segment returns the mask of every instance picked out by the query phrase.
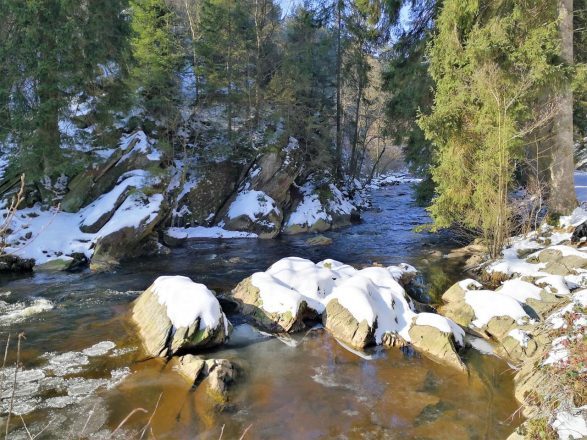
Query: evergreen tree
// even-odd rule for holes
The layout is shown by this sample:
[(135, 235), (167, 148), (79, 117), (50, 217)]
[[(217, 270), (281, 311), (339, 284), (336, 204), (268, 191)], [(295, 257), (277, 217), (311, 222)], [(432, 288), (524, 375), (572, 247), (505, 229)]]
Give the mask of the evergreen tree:
[(446, 0), (437, 21), (438, 33), (430, 49), (430, 73), (436, 84), (435, 98), (432, 113), (420, 119), (420, 124), (426, 135), (437, 147), (437, 161), (431, 173), (437, 186), (436, 196), (430, 209), (436, 228), (459, 224), (483, 234), (489, 243), (492, 256), (498, 254), (509, 232), (511, 216), (508, 203), (508, 195), (517, 159), (523, 158), (525, 140), (529, 134), (545, 125), (552, 116), (541, 111), (545, 107), (545, 96), (565, 71), (560, 59), (556, 6), (549, 0), (535, 1), (530, 9), (527, 1), (519, 0), (492, 2)]
[(133, 85), (137, 88), (146, 111), (150, 117), (167, 125), (176, 118), (179, 96), (178, 71), (184, 59), (184, 55), (176, 29), (177, 20), (173, 10), (166, 4), (165, 0), (131, 0), (131, 7), (132, 20), (131, 25), (133, 33), (131, 43), (134, 60), (132, 72)]
[(335, 119), (336, 73), (332, 67), (336, 61), (335, 35), (329, 32), (320, 16), (319, 11), (313, 9), (308, 5), (297, 7), (293, 16), (288, 18), (285, 23), (284, 50), (282, 64), (272, 81), (272, 87), (278, 103), (280, 113), (285, 121), (285, 129), (288, 134), (298, 139), (305, 152), (305, 160), (312, 170), (334, 170), (335, 151), (331, 128)]
[(428, 204), (433, 194), (429, 170), (434, 153), (432, 143), (426, 139), (423, 132), (417, 123), (418, 112), (429, 113), (433, 102), (433, 93), (434, 83), (428, 71), (428, 63), (426, 57), (426, 48), (433, 35), (436, 15), (441, 1), (431, 0), (419, 0), (410, 3), (409, 8), (408, 21), (396, 24), (400, 35), (383, 57), (387, 60), (383, 73), (383, 88), (388, 94), (386, 110), (388, 120), (386, 131), (391, 137), (396, 145), (402, 146), (406, 162), (411, 172), (425, 178), (417, 188), (418, 202)]
[(60, 132), (59, 121), (62, 116), (67, 116), (72, 97), (83, 95), (98, 95), (104, 100), (112, 96), (112, 89), (107, 87), (98, 79), (102, 71), (101, 66), (111, 63), (121, 63), (126, 55), (125, 37), (127, 33), (126, 19), (123, 14), (126, 4), (126, 0), (113, 0), (105, 11), (100, 0), (29, 0), (0, 0), (0, 24), (3, 30), (0, 53), (0, 136), (17, 144), (20, 150), (18, 157), (21, 163), (16, 168), (26, 169), (28, 178), (34, 180), (44, 176), (53, 177), (72, 165), (72, 161), (64, 159), (63, 143), (65, 134)]

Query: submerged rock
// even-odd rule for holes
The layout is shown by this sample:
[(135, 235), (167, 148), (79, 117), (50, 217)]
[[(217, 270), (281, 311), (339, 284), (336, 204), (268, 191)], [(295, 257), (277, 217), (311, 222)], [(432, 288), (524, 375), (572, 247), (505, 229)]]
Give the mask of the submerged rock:
[(211, 397), (221, 403), (228, 401), (230, 388), (234, 384), (238, 374), (238, 367), (230, 361), (225, 359), (206, 359), (192, 355), (186, 355), (178, 358), (176, 365), (176, 370), (184, 377), (191, 382), (194, 387), (205, 386), (207, 391)]
[(318, 235), (310, 238), (305, 241), (305, 243), (309, 246), (327, 246), (332, 244), (333, 242), (334, 241), (330, 238), (323, 235)]
[(132, 318), (139, 328), (139, 332), (147, 352), (154, 356), (171, 356), (181, 351), (207, 348), (222, 344), (228, 338), (230, 330), (230, 324), (223, 313), (219, 303), (214, 294), (203, 285), (195, 283), (187, 277), (177, 276), (164, 276), (158, 278), (151, 286), (140, 295), (133, 305)]

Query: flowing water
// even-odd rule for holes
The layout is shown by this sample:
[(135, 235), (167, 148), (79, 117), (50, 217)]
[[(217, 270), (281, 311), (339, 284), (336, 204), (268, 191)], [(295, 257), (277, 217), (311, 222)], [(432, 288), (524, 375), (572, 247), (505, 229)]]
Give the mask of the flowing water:
[[(200, 389), (191, 390), (190, 385), (161, 360), (145, 359), (128, 318), (131, 301), (159, 275), (185, 275), (223, 293), (254, 271), (263, 270), (281, 257), (298, 256), (318, 261), (329, 257), (357, 266), (406, 262), (421, 270), (425, 298), (434, 303), (443, 290), (460, 277), (458, 265), (434, 255), (455, 245), (445, 236), (413, 233), (413, 227), (429, 221), (424, 210), (413, 205), (410, 185), (403, 184), (373, 191), (374, 210), (364, 213), (362, 224), (324, 234), (335, 240), (331, 246), (309, 247), (304, 244), (308, 236), (283, 237), (275, 240), (194, 240), (166, 255), (127, 263), (111, 274), (59, 273), (0, 279), (0, 336), (3, 341), (11, 334), (7, 366), (0, 375), (1, 412), (6, 412), (16, 382), (13, 411), (23, 415), (11, 418), (9, 438), (28, 438), (25, 422), (32, 436), (44, 429), (39, 438), (137, 438), (150, 419), (144, 438), (239, 439), (244, 432), (247, 439), (504, 439), (521, 421), (510, 416), (517, 410), (513, 395), (512, 371), (500, 359), (470, 349), (465, 356), (470, 372), (467, 376), (440, 365), (412, 351), (374, 349), (364, 354), (348, 351), (319, 327), (285, 340), (261, 334), (237, 316), (229, 316), (236, 329), (228, 345), (209, 355), (236, 360), (243, 369), (230, 403), (220, 408)], [(23, 370), (14, 376), (17, 333), (24, 330), (20, 353)], [(115, 430), (131, 411), (136, 410), (119, 429)]]

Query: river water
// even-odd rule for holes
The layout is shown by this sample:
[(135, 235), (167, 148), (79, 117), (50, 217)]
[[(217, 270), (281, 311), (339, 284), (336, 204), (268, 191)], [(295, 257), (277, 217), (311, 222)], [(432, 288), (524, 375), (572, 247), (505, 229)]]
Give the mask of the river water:
[[(237, 361), (243, 370), (230, 402), (220, 408), (200, 389), (193, 390), (171, 367), (160, 360), (145, 359), (128, 318), (131, 301), (159, 275), (185, 275), (219, 292), (226, 292), (251, 273), (265, 269), (281, 257), (298, 256), (318, 261), (329, 257), (357, 266), (408, 262), (422, 271), (423, 299), (435, 303), (443, 291), (462, 275), (454, 262), (433, 256), (455, 246), (447, 236), (413, 232), (413, 227), (429, 221), (425, 211), (412, 203), (413, 191), (407, 183), (373, 191), (373, 210), (363, 213), (363, 223), (325, 234), (334, 240), (331, 246), (309, 247), (304, 243), (308, 236), (283, 237), (275, 240), (194, 240), (166, 255), (123, 264), (115, 273), (95, 274), (38, 273), (33, 276), (0, 278), (0, 337), (3, 349), (7, 336), (11, 335), (7, 365), (2, 374), (1, 428), (6, 422), (5, 412), (10, 403), (14, 381), (17, 333), (23, 331), (27, 339), (21, 339), (20, 359), (24, 369), (17, 374), (13, 410), (22, 414), (11, 418), (9, 438), (30, 438), (24, 427), (25, 422), (32, 436), (44, 430), (38, 438), (136, 438), (151, 419), (143, 438), (237, 439), (241, 437), (253, 439), (499, 439), (511, 433), (520, 420), (512, 416), (517, 407), (513, 394), (513, 373), (509, 366), (495, 357), (470, 349), (464, 357), (471, 373), (465, 375), (438, 364), (412, 351), (374, 349), (366, 353), (351, 353), (319, 327), (284, 340), (262, 335), (237, 316), (229, 316), (236, 330), (228, 345), (209, 355)], [(131, 411), (136, 410), (119, 429), (115, 430)]]

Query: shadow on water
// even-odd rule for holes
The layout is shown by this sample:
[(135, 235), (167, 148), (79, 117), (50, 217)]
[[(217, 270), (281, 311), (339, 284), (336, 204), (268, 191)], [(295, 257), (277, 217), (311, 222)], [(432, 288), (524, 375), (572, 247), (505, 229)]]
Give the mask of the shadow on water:
[[(79, 374), (86, 378), (100, 377), (115, 368), (130, 366), (132, 373), (115, 388), (102, 390), (79, 403), (62, 408), (40, 409), (24, 417), (31, 426), (42, 426), (50, 416), (58, 416), (64, 425), (73, 426), (86, 418), (92, 404), (102, 409), (90, 431), (111, 430), (135, 407), (152, 408), (163, 392), (152, 426), (158, 438), (191, 438), (218, 439), (223, 426), (225, 439), (237, 438), (251, 424), (248, 438), (269, 439), (283, 438), (292, 439), (344, 438), (353, 439), (504, 439), (514, 426), (507, 418), (515, 411), (511, 373), (507, 365), (496, 359), (470, 351), (467, 358), (471, 373), (467, 376), (438, 365), (413, 351), (375, 350), (366, 354), (367, 360), (348, 351), (321, 329), (317, 329), (282, 340), (260, 334), (233, 316), (236, 329), (231, 342), (213, 354), (240, 362), (245, 373), (231, 402), (220, 411), (201, 388), (191, 392), (187, 383), (158, 359), (139, 362), (145, 356), (136, 350), (120, 357), (97, 358), (90, 363), (91, 370)], [(87, 271), (75, 274), (58, 273), (0, 279), (0, 292), (12, 292), (0, 300), (13, 304), (31, 304), (40, 299), (50, 300), (54, 307), (20, 322), (0, 323), (0, 338), (24, 328), (28, 334), (22, 361), (29, 368), (41, 365), (43, 353), (81, 350), (98, 342), (109, 340), (121, 347), (135, 347), (139, 345), (126, 318), (131, 301), (159, 275), (185, 275), (219, 292), (227, 291), (251, 273), (265, 269), (278, 259), (290, 256), (304, 257), (316, 261), (331, 258), (357, 266), (406, 262), (421, 270), (422, 293), (428, 302), (437, 303), (443, 291), (461, 276), (457, 265), (439, 257), (456, 244), (445, 234), (414, 233), (414, 227), (429, 221), (425, 210), (412, 204), (412, 189), (405, 184), (374, 191), (373, 204), (377, 209), (364, 213), (362, 224), (323, 234), (334, 240), (330, 246), (310, 247), (306, 245), (307, 236), (286, 236), (273, 240), (194, 240), (164, 256), (146, 258), (124, 264), (113, 273), (93, 275)], [(138, 414), (128, 423), (127, 428), (141, 429), (149, 416)], [(49, 437), (62, 438), (67, 431), (57, 427), (46, 432)]]

